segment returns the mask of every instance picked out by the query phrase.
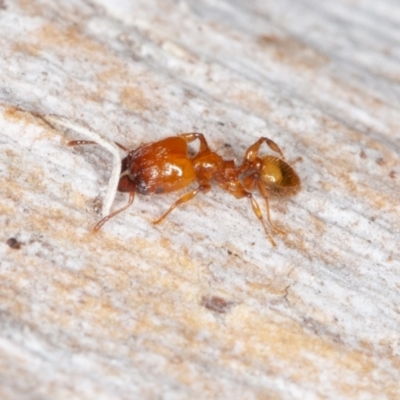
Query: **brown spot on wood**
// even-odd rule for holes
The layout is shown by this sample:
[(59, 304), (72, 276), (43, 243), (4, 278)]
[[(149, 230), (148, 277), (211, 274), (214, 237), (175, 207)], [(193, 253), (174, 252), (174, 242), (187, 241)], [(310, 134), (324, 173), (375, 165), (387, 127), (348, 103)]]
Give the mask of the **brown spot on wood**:
[(225, 300), (224, 298), (217, 296), (202, 296), (200, 304), (207, 309), (217, 313), (223, 314), (229, 311), (230, 309), (234, 304), (233, 302)]
[(107, 65), (114, 63), (117, 60), (110, 54), (109, 50), (100, 43), (87, 36), (75, 26), (70, 26), (63, 28), (50, 24), (46, 24), (38, 29), (36, 32), (32, 33), (33, 39), (36, 39), (36, 43), (40, 48), (48, 50), (51, 49), (71, 59), (76, 55), (80, 59), (84, 53), (87, 57), (90, 57), (92, 62), (107, 62)]
[(321, 68), (330, 62), (330, 59), (324, 54), (318, 51), (314, 48), (292, 37), (282, 37), (274, 35), (262, 35), (257, 38), (257, 42), (259, 46), (272, 53), (273, 56), (280, 62), (288, 64), (295, 67), (301, 67), (311, 69)]
[(18, 250), (21, 248), (21, 244), (17, 239), (13, 238), (9, 238), (6, 242), (6, 243), (9, 247), (13, 249)]
[(120, 101), (123, 106), (130, 110), (138, 111), (142, 111), (151, 108), (151, 103), (140, 88), (136, 86), (127, 86), (122, 89), (120, 96)]

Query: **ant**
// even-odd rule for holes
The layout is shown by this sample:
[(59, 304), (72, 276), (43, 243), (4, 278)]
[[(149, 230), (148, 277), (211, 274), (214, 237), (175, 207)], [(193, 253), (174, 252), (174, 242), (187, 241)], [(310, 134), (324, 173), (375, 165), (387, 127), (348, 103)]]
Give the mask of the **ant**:
[[(119, 143), (114, 143), (128, 155), (121, 160), (121, 173), (119, 177), (118, 192), (129, 192), (129, 199), (126, 205), (101, 219), (94, 228), (92, 232), (97, 232), (106, 222), (132, 205), (136, 193), (144, 195), (161, 194), (177, 191), (197, 182), (198, 186), (178, 199), (154, 224), (160, 223), (178, 206), (191, 200), (200, 192), (205, 193), (211, 190), (211, 183), (215, 182), (218, 186), (238, 199), (245, 197), (249, 199), (255, 215), (262, 224), (266, 234), (274, 247), (276, 245), (266, 225), (259, 205), (251, 193), (257, 189), (266, 202), (267, 218), (270, 228), (276, 232), (285, 233), (271, 223), (269, 205), (269, 197), (291, 196), (300, 190), (300, 179), (291, 166), (284, 161), (283, 153), (275, 142), (265, 137), (260, 138), (246, 150), (241, 166), (236, 166), (234, 160), (226, 160), (210, 149), (203, 133), (184, 133), (179, 135), (142, 145), (131, 151)], [(260, 146), (264, 143), (273, 151), (279, 154), (281, 158), (270, 155), (259, 156)], [(199, 151), (191, 157), (188, 152), (188, 144), (196, 140), (200, 142)], [(89, 144), (96, 144), (96, 141), (80, 140), (68, 141), (69, 146)]]

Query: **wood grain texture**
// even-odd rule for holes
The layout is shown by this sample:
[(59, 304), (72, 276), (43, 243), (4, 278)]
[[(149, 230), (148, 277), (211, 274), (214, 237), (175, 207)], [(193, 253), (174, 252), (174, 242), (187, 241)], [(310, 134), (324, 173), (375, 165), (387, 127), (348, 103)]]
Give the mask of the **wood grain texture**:
[[(400, 3), (391, 0), (318, 2), (314, 0), (191, 1), (153, 0), (84, 1), (0, 0), (0, 301), (0, 398), (11, 399), (400, 399), (400, 161)], [(302, 190), (295, 198), (271, 201), (273, 221), (288, 234), (274, 236), (278, 247), (272, 248), (248, 203), (216, 189), (176, 210), (160, 226), (152, 224), (180, 194), (137, 198), (131, 209), (106, 224), (96, 236), (89, 233), (100, 217), (102, 202), (111, 171), (112, 155), (98, 146), (65, 147), (67, 140), (85, 138), (48, 126), (39, 115), (60, 114), (130, 148), (180, 132), (203, 131), (213, 149), (228, 158), (240, 159), (248, 146), (263, 135), (277, 142), (290, 162), (301, 156), (295, 167), (302, 180)], [(128, 196), (118, 193), (114, 207), (124, 205)]]

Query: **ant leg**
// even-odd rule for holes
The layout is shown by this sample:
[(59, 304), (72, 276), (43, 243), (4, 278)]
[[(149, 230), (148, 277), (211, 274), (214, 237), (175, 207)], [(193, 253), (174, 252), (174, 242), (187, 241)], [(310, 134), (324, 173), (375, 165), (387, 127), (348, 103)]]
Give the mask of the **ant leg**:
[(281, 150), (277, 144), (270, 139), (265, 137), (263, 137), (258, 140), (251, 146), (247, 149), (246, 154), (245, 152), (244, 160), (247, 161), (253, 162), (258, 155), (259, 150), (261, 145), (264, 143), (266, 143), (270, 149), (280, 154), (280, 155), (284, 160), (284, 156)]
[(265, 232), (272, 245), (275, 247), (276, 245), (275, 241), (273, 239), (271, 234), (267, 228), (267, 227), (263, 218), (261, 210), (257, 202), (250, 193), (246, 193), (248, 194), (246, 196), (250, 199), (253, 211), (256, 216), (262, 224)]
[(192, 133), (184, 133), (177, 135), (186, 141), (188, 143), (192, 142), (197, 139), (200, 141), (200, 146), (199, 153), (202, 152), (207, 151), (211, 151), (205, 138), (203, 134), (194, 132)]
[[(85, 140), (74, 140), (67, 142), (67, 146), (85, 145), (92, 144), (99, 144), (95, 141)], [(119, 143), (118, 142), (114, 142), (119, 148), (128, 153), (130, 152), (128, 149)]]
[(178, 206), (193, 199), (199, 192), (204, 192), (204, 193), (208, 192), (211, 188), (211, 185), (207, 184), (201, 184), (199, 187), (187, 193), (177, 200), (160, 218), (153, 222), (153, 224), (157, 224), (161, 222), (163, 220)]
[(264, 185), (260, 182), (258, 182), (258, 188), (260, 193), (264, 199), (266, 203), (267, 215), (267, 219), (269, 224), (273, 230), (277, 232), (282, 234), (286, 234), (286, 232), (276, 227), (272, 222), (270, 216), (270, 210), (268, 197), (268, 193)]
[(98, 232), (103, 225), (109, 220), (125, 210), (131, 206), (134, 200), (135, 193), (136, 192), (132, 191), (129, 194), (129, 198), (128, 202), (125, 206), (120, 209), (113, 212), (102, 219), (96, 224), (92, 231), (92, 233), (94, 233)]

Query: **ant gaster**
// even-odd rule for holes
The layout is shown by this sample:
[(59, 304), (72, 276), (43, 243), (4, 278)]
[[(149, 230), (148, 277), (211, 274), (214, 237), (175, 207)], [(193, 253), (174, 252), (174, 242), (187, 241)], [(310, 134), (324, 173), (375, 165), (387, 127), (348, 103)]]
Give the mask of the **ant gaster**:
[[(284, 161), (282, 152), (276, 143), (265, 137), (261, 138), (246, 150), (241, 166), (236, 166), (234, 160), (225, 160), (219, 155), (210, 149), (203, 133), (185, 133), (177, 136), (169, 137), (159, 141), (141, 145), (137, 149), (130, 151), (120, 144), (116, 143), (128, 155), (122, 160), (118, 191), (130, 193), (128, 203), (120, 209), (106, 216), (98, 222), (92, 231), (97, 232), (106, 222), (132, 205), (136, 193), (147, 195), (168, 193), (182, 189), (197, 181), (198, 186), (181, 197), (158, 219), (153, 223), (158, 224), (172, 211), (178, 206), (191, 200), (200, 192), (207, 193), (211, 188), (211, 183), (215, 182), (218, 186), (238, 199), (246, 197), (250, 200), (253, 212), (262, 224), (266, 234), (275, 247), (275, 243), (265, 222), (259, 205), (252, 194), (256, 189), (266, 202), (267, 218), (270, 228), (277, 232), (284, 233), (274, 226), (270, 219), (269, 198), (275, 196), (289, 196), (295, 194), (300, 188), (300, 179), (291, 166)], [(279, 154), (281, 158), (270, 155), (259, 156), (260, 147), (264, 142), (271, 150)], [(198, 139), (200, 143), (199, 151), (191, 157), (188, 152), (188, 144)], [(94, 141), (80, 140), (73, 140), (68, 145), (94, 144)]]

